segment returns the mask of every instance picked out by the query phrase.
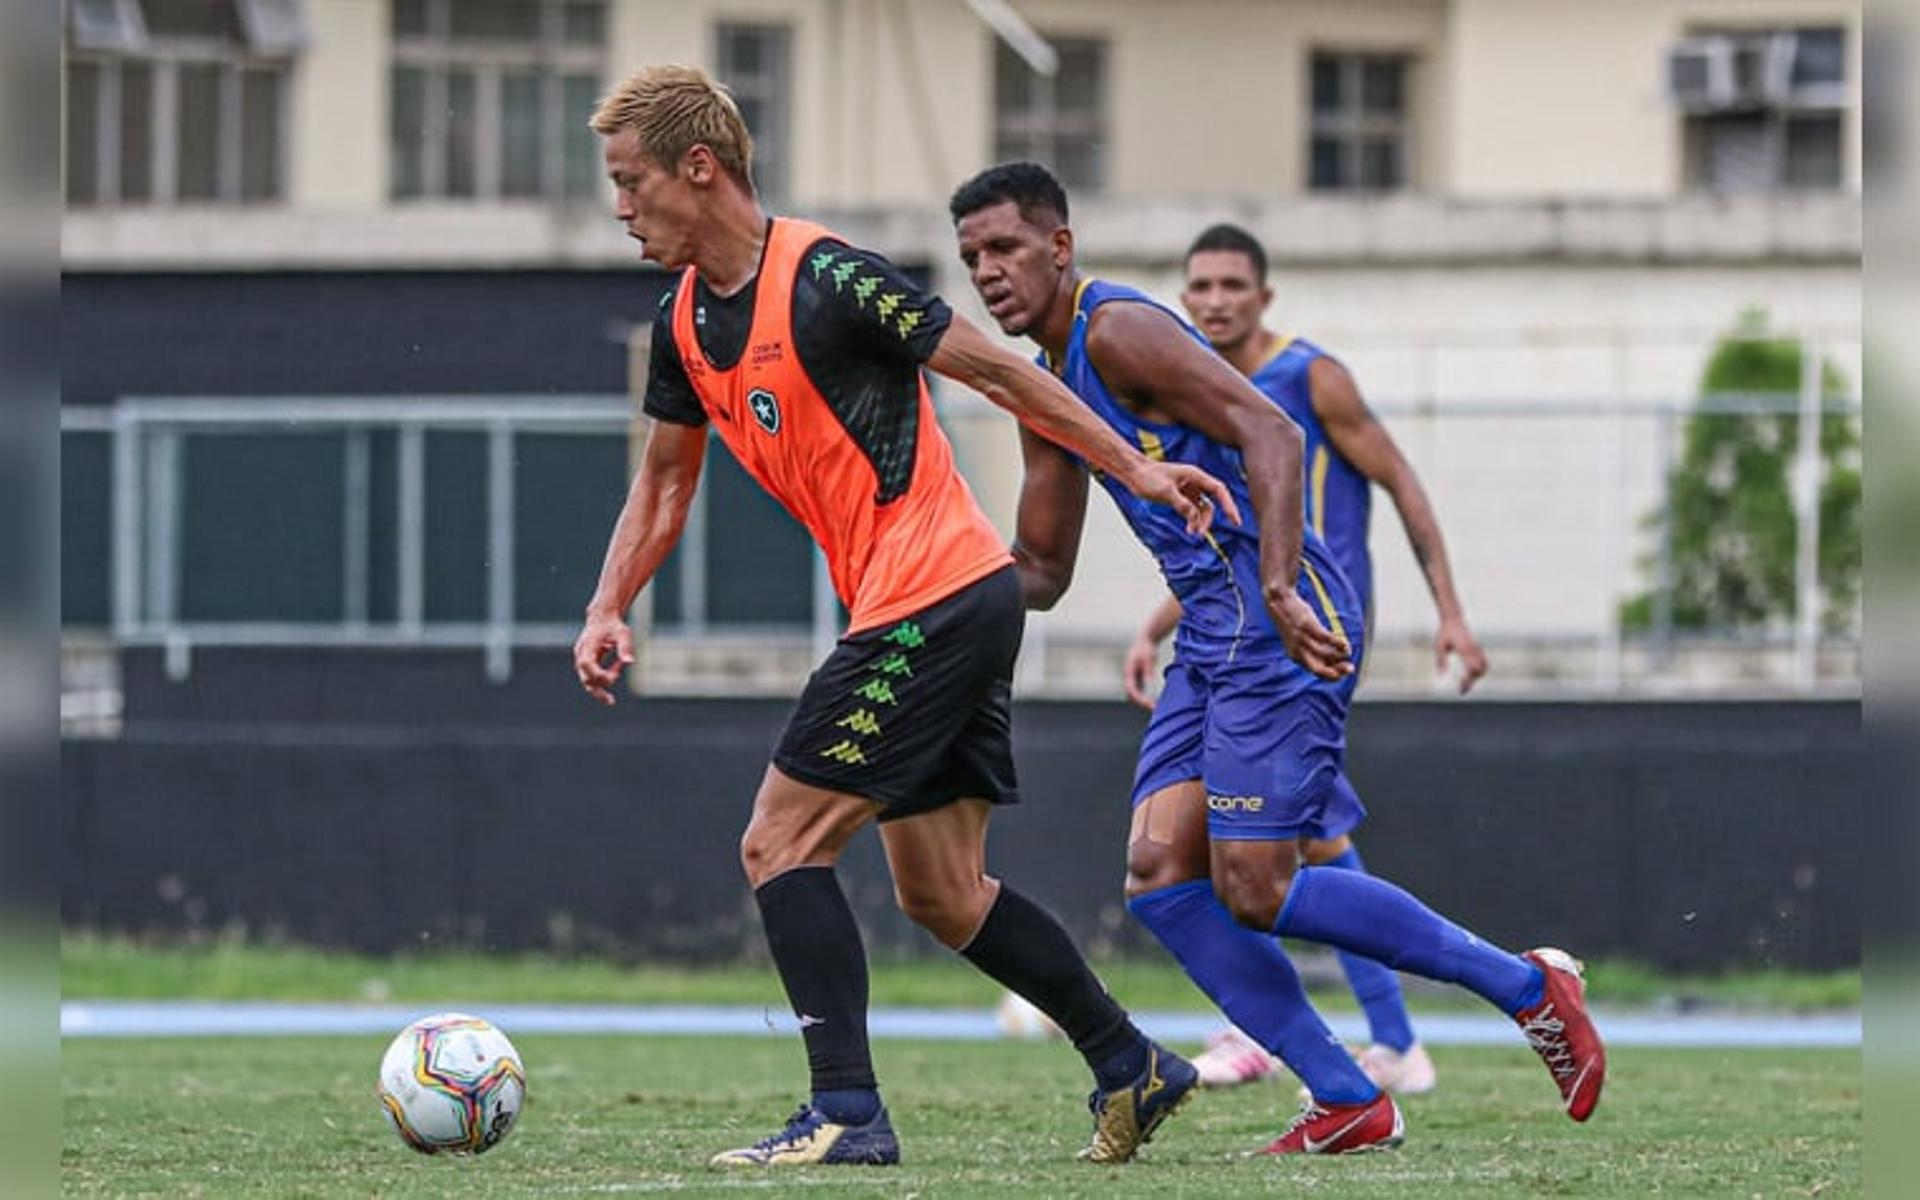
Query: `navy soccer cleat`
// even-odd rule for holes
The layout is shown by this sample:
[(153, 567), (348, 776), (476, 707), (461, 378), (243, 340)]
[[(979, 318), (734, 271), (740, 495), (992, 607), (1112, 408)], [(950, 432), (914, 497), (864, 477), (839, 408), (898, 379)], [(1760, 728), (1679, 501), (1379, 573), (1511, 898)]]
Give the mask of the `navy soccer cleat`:
[(796, 1109), (784, 1130), (747, 1147), (721, 1152), (709, 1161), (715, 1167), (764, 1167), (820, 1164), (863, 1165), (896, 1165), (900, 1162), (898, 1142), (884, 1105), (870, 1121), (857, 1127), (832, 1122), (809, 1102)]
[(1158, 1127), (1191, 1097), (1199, 1082), (1198, 1071), (1189, 1061), (1148, 1041), (1148, 1063), (1140, 1074), (1126, 1086), (1108, 1091), (1095, 1090), (1088, 1099), (1094, 1121), (1092, 1141), (1078, 1156), (1096, 1163), (1123, 1163), (1132, 1159), (1139, 1148), (1151, 1139)]

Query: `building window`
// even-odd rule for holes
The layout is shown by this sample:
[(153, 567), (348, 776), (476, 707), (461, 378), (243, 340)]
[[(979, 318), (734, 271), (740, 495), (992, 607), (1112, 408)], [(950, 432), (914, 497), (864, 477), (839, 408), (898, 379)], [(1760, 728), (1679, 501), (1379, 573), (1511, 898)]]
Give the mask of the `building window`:
[(1106, 99), (1106, 45), (1101, 40), (1063, 39), (1051, 41), (1060, 61), (1057, 72), (1050, 78), (1037, 73), (1003, 41), (996, 39), (995, 80), (995, 161), (1030, 160), (1049, 167), (1070, 192), (1101, 192), (1107, 184)]
[(1844, 178), (1842, 143), (1844, 111), (1848, 103), (1844, 31), (1836, 27), (1703, 34), (1688, 39), (1675, 48), (1668, 59), (1668, 90), (1682, 112), (1685, 184), (1691, 188), (1722, 192), (1839, 188)]
[(604, 0), (392, 0), (393, 55), (390, 104), (390, 194), (396, 199), (450, 198), (491, 200), (591, 198), (602, 175), (599, 147), (587, 123), (602, 93), (606, 10)]
[(792, 100), (790, 77), (790, 33), (787, 26), (727, 23), (717, 26), (716, 66), (719, 77), (735, 98), (754, 141), (753, 179), (761, 198), (774, 206), (782, 203), (789, 197), (790, 115)]
[(1411, 59), (1404, 55), (1314, 53), (1310, 59), (1311, 121), (1308, 154), (1308, 182), (1313, 191), (1386, 191), (1408, 187), (1411, 173), (1411, 126), (1408, 101)]
[(288, 76), (292, 59), (307, 39), (303, 0), (73, 0), (67, 10), (65, 177), (68, 204), (262, 203), (284, 199)]

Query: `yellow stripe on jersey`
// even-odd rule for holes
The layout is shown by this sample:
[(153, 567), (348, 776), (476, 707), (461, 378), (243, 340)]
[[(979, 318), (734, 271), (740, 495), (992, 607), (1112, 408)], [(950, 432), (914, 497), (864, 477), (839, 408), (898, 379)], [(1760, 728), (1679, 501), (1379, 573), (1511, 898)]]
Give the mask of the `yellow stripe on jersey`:
[(1278, 334), (1273, 346), (1255, 370), (1263, 368), (1284, 354), (1297, 339), (1296, 335), (1288, 334)]
[(1151, 431), (1142, 429), (1138, 433), (1138, 439), (1141, 451), (1147, 458), (1157, 461), (1165, 461), (1165, 447), (1159, 436)]
[(1324, 539), (1325, 489), (1330, 462), (1330, 458), (1327, 447), (1323, 444), (1316, 448), (1311, 470), (1311, 505), (1314, 533)]
[[(1086, 290), (1094, 281), (1093, 276), (1083, 277), (1075, 289), (1072, 302), (1075, 313), (1076, 322), (1086, 319), (1087, 314), (1081, 310), (1081, 301)], [(1063, 373), (1065, 364), (1064, 360), (1056, 361), (1051, 352), (1043, 349), (1042, 355), (1048, 369), (1057, 376)]]
[(1328, 619), (1330, 630), (1343, 641), (1347, 639), (1343, 624), (1322, 581), (1310, 563), (1303, 560), (1302, 566), (1321, 605)]
[(1228, 586), (1236, 601), (1237, 615), (1237, 626), (1227, 659), (1230, 664), (1237, 654), (1237, 648), (1247, 628), (1247, 609), (1244, 598), (1238, 588), (1229, 557), (1210, 530), (1203, 535), (1218, 557), (1226, 576)]

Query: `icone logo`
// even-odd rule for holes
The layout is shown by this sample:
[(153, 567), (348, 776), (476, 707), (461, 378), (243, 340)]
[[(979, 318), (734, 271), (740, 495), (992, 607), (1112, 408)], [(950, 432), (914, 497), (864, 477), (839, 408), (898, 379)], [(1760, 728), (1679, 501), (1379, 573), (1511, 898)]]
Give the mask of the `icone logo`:
[(1209, 808), (1216, 812), (1227, 813), (1238, 811), (1253, 813), (1261, 812), (1264, 807), (1264, 798), (1257, 796), (1234, 796), (1209, 794), (1207, 800)]

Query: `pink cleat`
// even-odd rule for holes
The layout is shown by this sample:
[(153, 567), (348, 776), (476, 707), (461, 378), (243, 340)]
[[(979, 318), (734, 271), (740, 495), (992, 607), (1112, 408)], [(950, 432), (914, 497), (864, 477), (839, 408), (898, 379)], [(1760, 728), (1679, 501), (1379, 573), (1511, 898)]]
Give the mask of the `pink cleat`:
[(1433, 1063), (1424, 1046), (1416, 1042), (1403, 1053), (1383, 1044), (1375, 1043), (1358, 1052), (1355, 1057), (1362, 1070), (1376, 1086), (1400, 1096), (1424, 1094), (1434, 1089), (1437, 1079)]
[(1212, 1088), (1230, 1087), (1274, 1077), (1280, 1069), (1278, 1061), (1264, 1049), (1236, 1028), (1230, 1027), (1208, 1039), (1208, 1049), (1192, 1060), (1202, 1086)]

